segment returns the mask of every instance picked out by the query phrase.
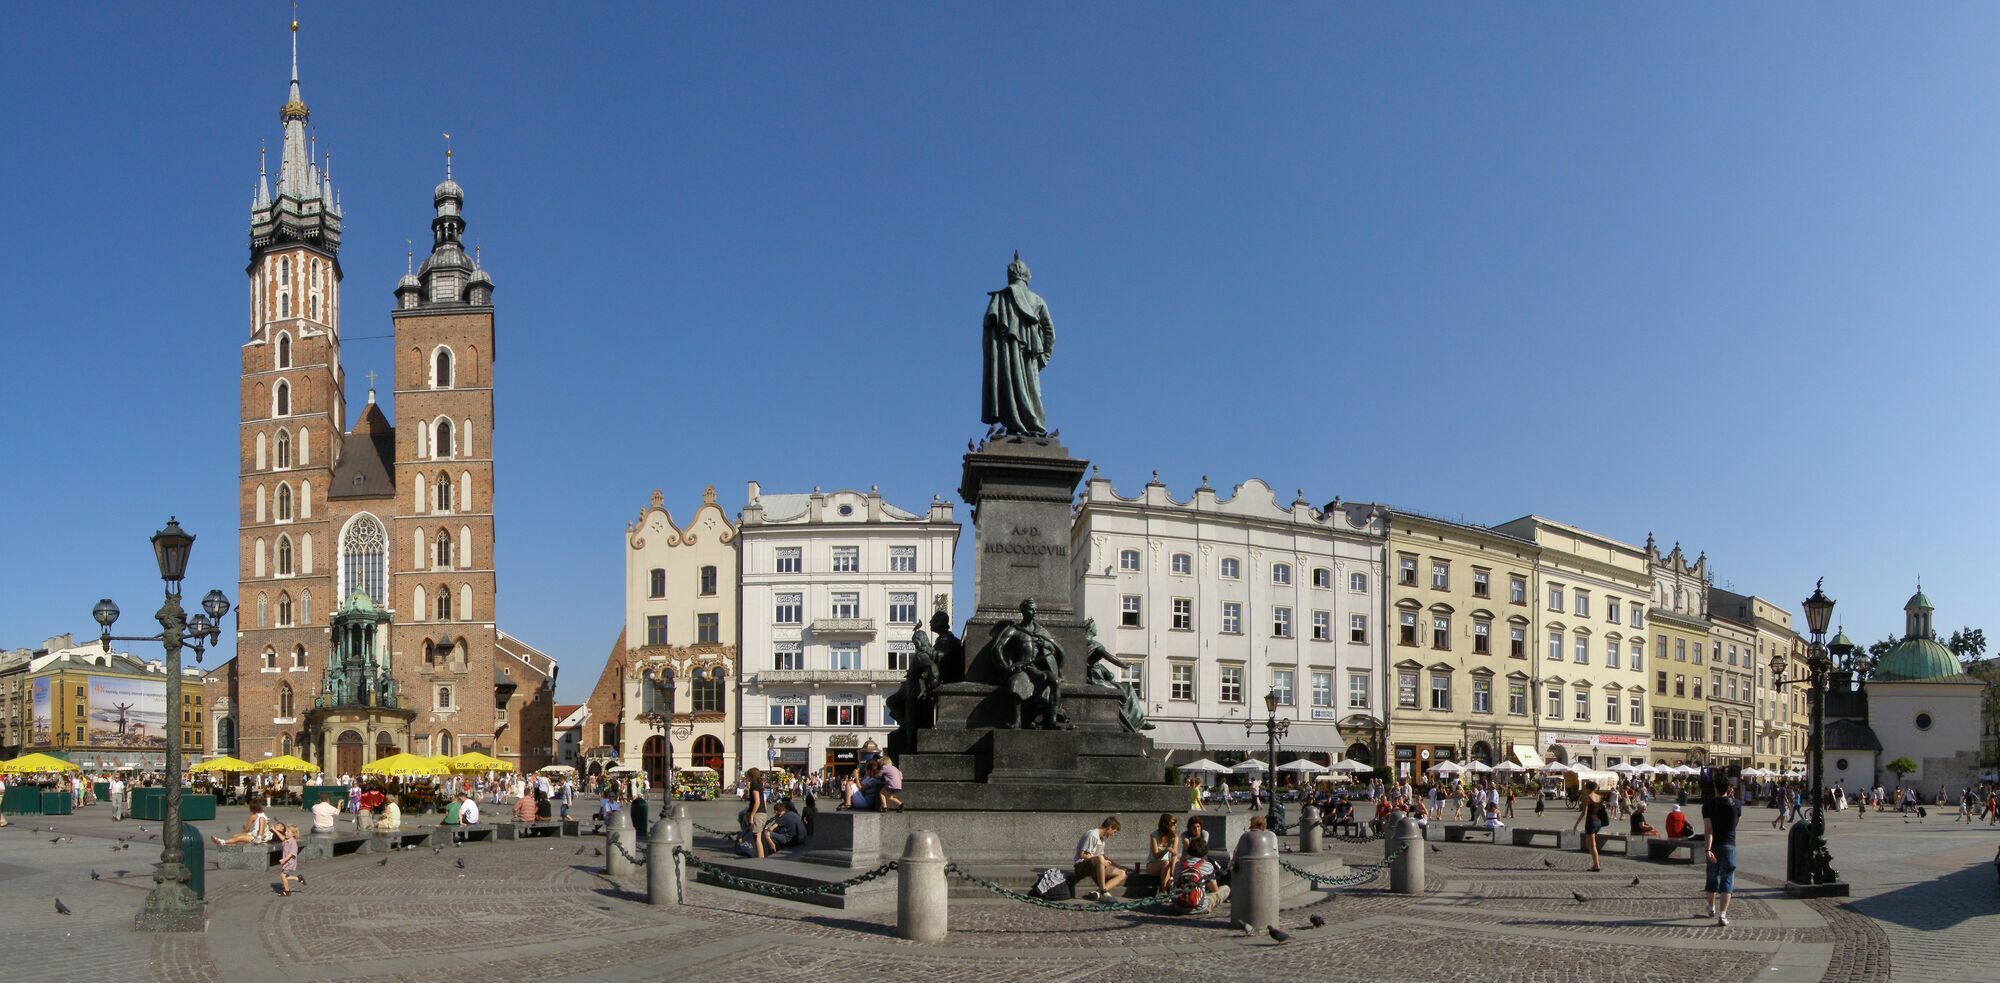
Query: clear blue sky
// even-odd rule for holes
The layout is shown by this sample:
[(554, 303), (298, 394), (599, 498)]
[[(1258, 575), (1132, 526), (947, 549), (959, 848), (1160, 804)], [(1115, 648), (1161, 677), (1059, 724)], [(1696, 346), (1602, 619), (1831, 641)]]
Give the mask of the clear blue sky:
[[(1639, 543), (1648, 532), (1711, 554), (1719, 582), (1795, 604), (1822, 574), (1857, 638), (1901, 629), (1899, 606), (1921, 574), (1946, 626), (1984, 623), (1997, 583), (1990, 410), (2000, 243), (2000, 7), (1722, 4), (1669, 12), (1622, 5), (886, 5), (883, 9), (619, 4), (401, 6), (310, 2), (300, 16), (304, 93), (346, 204), (344, 327), (350, 338), (382, 334), (407, 237), (424, 243), (443, 130), (454, 133), (470, 228), (497, 283), (501, 625), (564, 660), (563, 699), (585, 696), (619, 624), (622, 528), (657, 486), (684, 516), (711, 482), (733, 512), (752, 477), (772, 491), (871, 485), (908, 506), (954, 491), (963, 442), (976, 433), (977, 316), (1017, 247), (1053, 308), (1061, 340), (1046, 382), (1054, 425), (1130, 494), (1156, 467), (1175, 493), (1262, 476), (1283, 493), (1376, 500), (1493, 523), (1535, 511)], [(158, 589), (144, 539), (171, 511), (199, 536), (189, 586), (234, 588), (237, 354), (245, 329), (246, 222), (259, 141), (276, 141), (288, 58), (284, 4), (19, 6), (0, 38), (0, 333), (10, 371), (0, 399), (8, 477), (0, 646), (91, 629), (90, 604), (113, 595), (140, 628)], [(388, 362), (385, 341), (349, 342), (351, 382)]]

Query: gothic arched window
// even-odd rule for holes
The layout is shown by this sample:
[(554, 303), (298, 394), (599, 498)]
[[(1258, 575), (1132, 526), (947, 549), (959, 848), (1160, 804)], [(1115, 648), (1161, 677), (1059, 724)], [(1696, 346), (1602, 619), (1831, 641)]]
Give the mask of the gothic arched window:
[(289, 593), (281, 592), (278, 598), (277, 609), (278, 623), (279, 627), (290, 627), (293, 622), (293, 604)]
[(371, 515), (363, 513), (352, 520), (342, 537), (341, 550), (342, 555), (340, 596), (345, 597), (358, 591), (364, 594), (378, 607), (385, 604), (385, 578), (386, 538), (381, 524)]
[(281, 380), (276, 386), (274, 400), (274, 416), (286, 416), (290, 414), (289, 383)]
[(275, 439), (275, 467), (281, 469), (289, 468), (291, 464), (291, 438), (287, 430), (279, 429)]
[(447, 568), (452, 567), (452, 553), (453, 545), (452, 538), (448, 530), (440, 529), (435, 540), (436, 566)]
[(433, 385), (438, 388), (449, 388), (453, 385), (452, 372), (452, 355), (449, 349), (441, 348), (436, 353), (434, 364), (434, 376)]
[(288, 333), (281, 333), (278, 340), (277, 355), (277, 368), (283, 369), (291, 367), (291, 339)]
[(290, 280), (289, 277), (291, 265), (289, 257), (281, 258), (280, 269), (280, 285), (289, 285)]
[(293, 549), (289, 536), (282, 536), (278, 538), (277, 551), (277, 573), (281, 576), (289, 576), (294, 572)]
[(436, 498), (436, 512), (450, 512), (452, 508), (452, 483), (448, 474), (440, 471), (435, 482)]
[(453, 456), (452, 425), (448, 419), (438, 421), (435, 427), (434, 446), (434, 456), (440, 458), (448, 458)]
[(277, 668), (277, 656), (275, 650), (267, 647), (262, 656), (262, 668), (274, 670)]
[(278, 487), (277, 500), (277, 518), (281, 521), (287, 521), (293, 518), (293, 497), (291, 489), (288, 483), (281, 482)]
[(278, 696), (278, 717), (283, 718), (292, 718), (294, 706), (293, 692), (289, 683), (281, 683)]
[(452, 597), (448, 588), (442, 586), (438, 589), (435, 601), (436, 607), (436, 621), (449, 621), (452, 617)]

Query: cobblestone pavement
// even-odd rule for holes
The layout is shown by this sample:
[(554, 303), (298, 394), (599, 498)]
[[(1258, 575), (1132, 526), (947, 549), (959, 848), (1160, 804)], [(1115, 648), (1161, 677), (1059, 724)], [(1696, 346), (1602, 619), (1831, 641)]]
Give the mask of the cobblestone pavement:
[[(1847, 813), (1833, 818), (1836, 863), (1856, 888), (1852, 902), (1792, 900), (1781, 893), (1782, 835), (1747, 812), (1739, 893), (1728, 929), (1703, 916), (1700, 868), (1605, 857), (1603, 873), (1588, 873), (1581, 853), (1480, 844), (1442, 844), (1425, 852), (1427, 896), (1389, 894), (1385, 878), (1335, 892), (1291, 896), (1282, 923), (1294, 932), (1288, 944), (1231, 931), (1223, 918), (1178, 917), (1156, 912), (1052, 911), (1003, 900), (953, 901), (948, 942), (924, 947), (893, 938), (893, 911), (846, 911), (692, 885), (689, 906), (670, 909), (645, 905), (643, 877), (609, 880), (591, 850), (601, 839), (485, 844), (306, 863), (309, 885), (290, 898), (278, 897), (270, 873), (208, 870), (210, 931), (197, 936), (145, 936), (130, 926), (158, 852), (156, 823), (111, 823), (101, 807), (75, 817), (22, 817), (0, 833), (0, 916), (13, 960), (0, 975), (11, 980), (408, 980), (648, 980), (696, 974), (703, 980), (921, 977), (926, 980), (1153, 980), (1167, 967), (1198, 965), (1205, 972), (1344, 980), (1751, 980), (1991, 979), (1991, 940), (2000, 925), (1991, 861), (2000, 831)], [(1333, 852), (1357, 865), (1381, 859), (1378, 845), (1336, 843)], [(713, 803), (696, 808), (697, 822), (725, 827), (734, 808)], [(1551, 814), (1521, 824), (1567, 828), (1567, 818)], [(1311, 913), (1326, 917), (1324, 930), (1305, 926)], [(73, 914), (54, 912), (58, 896)]]

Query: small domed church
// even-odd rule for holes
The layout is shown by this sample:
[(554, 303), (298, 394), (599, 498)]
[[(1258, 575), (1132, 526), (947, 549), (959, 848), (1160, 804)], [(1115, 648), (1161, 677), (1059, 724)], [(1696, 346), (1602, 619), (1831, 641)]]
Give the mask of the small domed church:
[[(1852, 791), (1878, 783), (1891, 788), (1898, 778), (1882, 766), (1903, 757), (1919, 766), (1904, 781), (1930, 794), (1941, 784), (1955, 790), (1978, 781), (1984, 682), (1966, 672), (1950, 651), (1934, 637), (1933, 604), (1920, 588), (1905, 605), (1906, 632), (1857, 689), (1852, 666), (1837, 667), (1827, 699), (1826, 764), (1828, 785), (1843, 784)], [(1836, 646), (1847, 641), (1844, 632), (1834, 639)]]

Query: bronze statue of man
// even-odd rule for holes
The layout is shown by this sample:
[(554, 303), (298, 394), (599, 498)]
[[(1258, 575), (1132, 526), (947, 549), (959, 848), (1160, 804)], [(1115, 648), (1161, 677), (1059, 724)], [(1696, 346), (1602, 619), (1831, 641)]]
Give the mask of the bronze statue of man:
[(1094, 619), (1086, 619), (1084, 628), (1087, 651), (1087, 682), (1117, 689), (1122, 697), (1120, 712), (1121, 723), (1127, 731), (1134, 732), (1153, 729), (1154, 725), (1146, 720), (1144, 708), (1133, 684), (1119, 679), (1113, 667), (1120, 669), (1126, 668), (1126, 663), (1110, 653), (1097, 639)]
[(1007, 679), (1001, 691), (1010, 711), (999, 725), (1004, 728), (1027, 728), (1058, 729), (1061, 725), (1062, 678), (1065, 655), (1060, 645), (1036, 619), (1036, 605), (1033, 599), (1025, 599), (1020, 603), (1021, 621), (1004, 621), (996, 625), (988, 644)]
[(1007, 269), (1008, 287), (991, 293), (983, 324), (984, 371), (982, 378), (982, 423), (998, 424), (1007, 435), (1047, 437), (1048, 429), (1038, 376), (1051, 358), (1054, 342), (1052, 322), (1045, 300), (1028, 288), (1031, 274), (1017, 252)]

